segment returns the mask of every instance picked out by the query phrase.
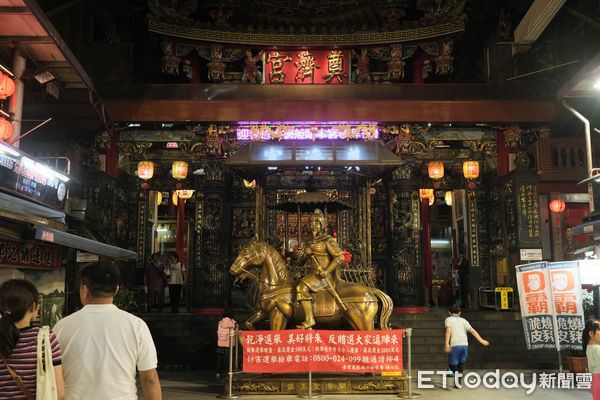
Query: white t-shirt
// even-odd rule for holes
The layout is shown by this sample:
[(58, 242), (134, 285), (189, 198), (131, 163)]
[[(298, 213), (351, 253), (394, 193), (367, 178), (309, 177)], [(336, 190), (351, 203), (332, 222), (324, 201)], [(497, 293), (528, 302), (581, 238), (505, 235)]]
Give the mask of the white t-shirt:
[(60, 320), (53, 329), (63, 352), (62, 365), (65, 383), (65, 400), (132, 400), (137, 399), (136, 370), (143, 371), (157, 368), (157, 354), (150, 331), (143, 320), (110, 304), (103, 305), (87, 305), (79, 311)]
[(587, 345), (586, 353), (588, 366), (588, 372), (594, 374), (600, 373), (600, 345), (592, 344)]
[(450, 316), (445, 319), (445, 327), (451, 329), (450, 345), (451, 347), (465, 345), (463, 346), (468, 346), (468, 338), (467, 333), (473, 328), (468, 321), (457, 315), (453, 316)]
[(169, 276), (169, 283), (170, 285), (177, 284), (183, 284), (184, 282), (183, 273), (185, 270), (184, 264), (178, 262), (172, 264), (168, 267), (170, 275)]

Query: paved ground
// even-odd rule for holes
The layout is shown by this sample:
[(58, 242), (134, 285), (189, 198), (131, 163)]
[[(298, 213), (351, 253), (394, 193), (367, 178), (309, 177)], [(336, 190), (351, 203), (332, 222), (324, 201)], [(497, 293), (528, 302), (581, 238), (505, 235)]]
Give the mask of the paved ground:
[[(413, 391), (421, 394), (423, 399), (476, 400), (505, 399), (510, 400), (514, 399), (567, 400), (591, 400), (592, 396), (588, 390), (566, 389), (544, 389), (537, 387), (534, 392), (529, 395), (526, 394), (526, 389), (522, 387), (510, 389), (489, 389), (482, 386), (476, 389), (470, 389), (465, 387), (461, 389), (454, 388), (452, 380), (447, 388), (443, 390), (441, 377), (435, 375), (433, 381), (435, 388), (431, 389), (417, 389), (415, 383)], [(224, 383), (216, 380), (212, 371), (159, 371), (163, 393), (163, 399), (168, 400), (215, 399), (220, 394), (224, 393)], [(349, 395), (326, 395), (321, 397), (322, 400), (349, 400), (349, 397), (362, 400), (369, 400), (398, 399), (397, 395), (360, 395), (355, 396)], [(283, 395), (241, 395), (240, 400), (264, 400), (297, 399), (297, 396)], [(532, 380), (532, 371), (513, 371), (518, 373), (524, 372), (525, 381), (528, 385)], [(489, 371), (475, 371), (481, 376)], [(538, 372), (537, 381), (539, 386), (540, 377)], [(501, 376), (508, 371), (499, 371)]]

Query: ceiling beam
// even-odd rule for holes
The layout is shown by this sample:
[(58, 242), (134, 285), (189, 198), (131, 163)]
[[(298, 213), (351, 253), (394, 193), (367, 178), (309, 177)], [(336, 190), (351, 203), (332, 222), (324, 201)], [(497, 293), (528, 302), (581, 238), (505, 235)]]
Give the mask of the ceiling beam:
[(207, 121), (222, 122), (245, 121), (343, 121), (418, 122), (471, 123), (512, 123), (529, 122), (548, 123), (556, 121), (558, 104), (555, 100), (325, 100), (321, 99), (309, 101), (287, 99), (274, 99), (260, 101), (232, 100), (105, 100), (105, 104), (114, 121), (125, 122), (174, 122)]
[(24, 15), (31, 14), (31, 12), (28, 7), (8, 6), (0, 6), (0, 14), (5, 15)]
[(49, 44), (55, 44), (51, 37), (47, 36), (0, 36), (0, 42), (5, 43), (11, 42), (24, 43)]
[(585, 22), (595, 27), (596, 28), (600, 29), (600, 20), (597, 19), (587, 13), (587, 14), (571, 6), (566, 6), (565, 9), (566, 11), (579, 18)]

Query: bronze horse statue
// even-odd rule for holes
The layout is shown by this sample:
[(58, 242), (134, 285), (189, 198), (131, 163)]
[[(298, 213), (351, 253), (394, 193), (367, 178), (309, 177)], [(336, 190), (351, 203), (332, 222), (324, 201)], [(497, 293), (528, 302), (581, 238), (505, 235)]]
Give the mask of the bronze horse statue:
[[(254, 331), (257, 322), (269, 319), (271, 331), (285, 329), (290, 321), (299, 322), (304, 320), (304, 313), (299, 303), (296, 299), (296, 283), (289, 275), (288, 269), (283, 259), (277, 250), (265, 242), (260, 242), (256, 236), (242, 249), (230, 269), (230, 273), (234, 276), (244, 274), (258, 280), (260, 294), (259, 305), (259, 310), (249, 317), (245, 324), (246, 329)], [(355, 330), (374, 330), (374, 320), (379, 310), (379, 300), (382, 304), (379, 322), (381, 330), (390, 330), (389, 321), (393, 306), (391, 298), (381, 290), (345, 281), (341, 279), (336, 271), (332, 276), (332, 284), (339, 295), (343, 305), (331, 295), (329, 291), (324, 290), (313, 294), (315, 319), (318, 326), (339, 327), (344, 321)], [(261, 267), (258, 275), (249, 270), (255, 267)]]

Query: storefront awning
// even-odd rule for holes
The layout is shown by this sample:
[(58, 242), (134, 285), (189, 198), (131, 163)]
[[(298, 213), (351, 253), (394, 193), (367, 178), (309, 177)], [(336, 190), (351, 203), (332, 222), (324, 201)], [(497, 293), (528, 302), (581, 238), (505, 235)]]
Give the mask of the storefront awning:
[(137, 254), (135, 252), (82, 237), (42, 226), (36, 226), (35, 233), (35, 238), (39, 240), (71, 247), (107, 257), (137, 260)]
[(65, 213), (51, 208), (47, 207), (4, 193), (0, 192), (0, 209), (1, 209), (22, 214), (27, 214), (56, 221), (65, 224)]

